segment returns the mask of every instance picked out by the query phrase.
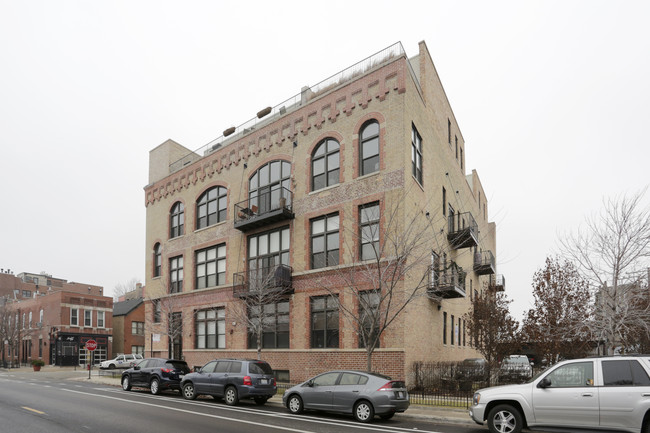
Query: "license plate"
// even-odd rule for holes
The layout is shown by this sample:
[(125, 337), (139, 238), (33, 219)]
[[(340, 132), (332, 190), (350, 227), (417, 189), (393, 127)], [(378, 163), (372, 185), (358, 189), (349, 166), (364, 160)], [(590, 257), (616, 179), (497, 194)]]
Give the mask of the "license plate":
[(400, 391), (397, 392), (397, 397), (400, 399), (404, 398), (404, 392)]
[(263, 385), (267, 385), (269, 382), (269, 380), (267, 379), (260, 379), (260, 384)]

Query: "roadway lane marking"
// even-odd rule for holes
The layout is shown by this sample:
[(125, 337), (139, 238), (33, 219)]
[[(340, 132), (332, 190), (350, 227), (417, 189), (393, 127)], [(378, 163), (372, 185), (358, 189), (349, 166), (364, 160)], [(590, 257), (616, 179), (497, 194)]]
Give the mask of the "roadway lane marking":
[[(277, 419), (296, 420), (308, 421), (317, 424), (322, 424), (340, 427), (350, 427), (359, 430), (369, 430), (393, 433), (411, 432), (416, 430), (420, 433), (442, 433), (437, 431), (422, 430), (410, 428), (394, 426), (384, 426), (380, 424), (372, 424), (368, 425), (362, 424), (356, 421), (341, 420), (331, 421), (321, 418), (304, 414), (296, 415), (278, 412), (271, 412), (259, 409), (227, 406), (193, 400), (180, 399), (172, 397), (158, 396), (142, 393), (129, 393), (123, 397), (129, 395), (135, 397), (140, 397), (153, 400), (187, 404), (193, 406), (216, 409), (238, 413), (236, 416), (242, 413), (254, 413), (261, 416), (265, 416)], [(241, 418), (212, 415), (198, 412), (150, 403), (141, 402), (136, 400), (93, 394), (88, 394), (99, 397), (161, 408), (233, 421), (241, 421)], [(115, 389), (99, 388), (94, 388), (97, 390), (123, 394), (123, 391)], [(310, 431), (289, 429), (277, 426), (275, 428), (306, 433), (311, 433)], [(266, 426), (269, 427), (269, 424), (249, 422), (250, 424)], [(63, 390), (75, 393), (86, 394), (82, 392), (68, 389)]]
[(35, 409), (24, 406), (22, 408), (29, 411), (42, 415), (46, 415), (46, 413)]

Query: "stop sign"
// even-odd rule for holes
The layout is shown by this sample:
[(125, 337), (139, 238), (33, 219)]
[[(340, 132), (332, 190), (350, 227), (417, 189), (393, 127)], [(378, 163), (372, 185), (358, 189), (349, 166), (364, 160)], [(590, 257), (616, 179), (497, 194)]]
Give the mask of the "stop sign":
[(88, 340), (85, 344), (86, 349), (87, 349), (90, 351), (94, 351), (97, 347), (97, 342), (94, 340)]

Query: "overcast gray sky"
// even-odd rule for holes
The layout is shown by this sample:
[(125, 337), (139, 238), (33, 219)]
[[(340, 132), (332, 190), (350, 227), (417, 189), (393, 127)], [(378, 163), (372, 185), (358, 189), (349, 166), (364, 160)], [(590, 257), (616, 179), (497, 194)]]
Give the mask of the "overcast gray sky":
[(0, 1), (0, 231), (0, 268), (21, 272), (47, 272), (61, 278), (104, 286), (107, 292), (135, 277), (144, 282), (145, 230), (144, 188), (148, 180), (148, 152), (169, 137), (193, 150), (220, 136), (223, 130), (251, 119), (261, 108), (274, 105), (399, 40), (410, 57), (417, 54), (419, 40), (426, 41), (466, 141), (466, 168), (476, 168), (490, 200), (489, 218), (497, 223), (498, 272), (505, 275), (513, 314), (518, 318), (532, 305), (531, 276), (556, 249), (558, 233), (573, 229), (601, 207), (603, 197), (635, 192), (648, 185), (650, 98), (650, 1), (331, 1), (327, 2), (107, 1)]

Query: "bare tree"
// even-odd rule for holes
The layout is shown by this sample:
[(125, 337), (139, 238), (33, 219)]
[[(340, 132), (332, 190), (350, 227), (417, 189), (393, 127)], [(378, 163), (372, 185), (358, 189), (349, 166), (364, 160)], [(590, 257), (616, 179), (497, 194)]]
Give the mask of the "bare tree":
[[(229, 309), (229, 316), (236, 321), (245, 324), (250, 340), (255, 342), (257, 356), (260, 360), (263, 347), (263, 337), (266, 332), (276, 335), (286, 330), (287, 336), (289, 331), (288, 314), (288, 296), (291, 286), (291, 269), (286, 265), (278, 264), (269, 267), (254, 269), (249, 269), (245, 274), (238, 274), (239, 278), (233, 286), (233, 296), (240, 299), (230, 304)], [(286, 301), (286, 323), (277, 323), (277, 317), (283, 317), (282, 310)]]
[(605, 354), (635, 346), (634, 336), (642, 330), (649, 330), (650, 312), (647, 303), (639, 302), (638, 297), (643, 296), (639, 288), (646, 274), (650, 259), (650, 208), (642, 206), (642, 201), (645, 194), (644, 190), (630, 197), (625, 195), (612, 199), (604, 200), (602, 211), (598, 215), (586, 219), (585, 225), (576, 232), (560, 239), (561, 251), (576, 264), (582, 275), (592, 283), (595, 290), (595, 306), (594, 319), (591, 323), (591, 331), (596, 339), (606, 345)]
[[(381, 336), (410, 304), (419, 297), (427, 295), (427, 289), (430, 285), (430, 270), (428, 266), (431, 261), (432, 249), (439, 245), (447, 244), (439, 239), (440, 231), (432, 226), (427, 214), (416, 205), (408, 209), (403, 200), (390, 201), (392, 206), (387, 205), (380, 215), (380, 205), (374, 205), (360, 208), (360, 227), (344, 227), (345, 246), (350, 255), (348, 264), (341, 264), (318, 278), (318, 285), (328, 291), (346, 321), (358, 334), (359, 346), (366, 349), (367, 370), (372, 372), (372, 355), (379, 346)], [(341, 301), (342, 297), (349, 301)]]
[(113, 295), (114, 301), (118, 301), (120, 297), (125, 295), (136, 290), (141, 283), (139, 279), (134, 277), (124, 283), (120, 283), (116, 284), (113, 290)]
[(479, 295), (474, 297), (471, 311), (465, 315), (471, 343), (475, 349), (483, 355), (491, 370), (498, 366), (498, 362), (501, 357), (511, 354), (512, 349), (517, 346), (517, 331), (520, 324), (510, 315), (509, 305), (512, 301), (507, 299), (507, 295), (503, 292), (495, 292), (488, 290), (483, 290)]
[(545, 267), (537, 271), (533, 278), (533, 293), (535, 301), (535, 307), (527, 311), (523, 322), (522, 331), (524, 341), (534, 344), (540, 356), (546, 359), (552, 364), (558, 362), (561, 357), (578, 357), (586, 355), (589, 349), (589, 338), (588, 325), (591, 319), (591, 299), (588, 282), (582, 278), (573, 264), (566, 260), (547, 257)]

